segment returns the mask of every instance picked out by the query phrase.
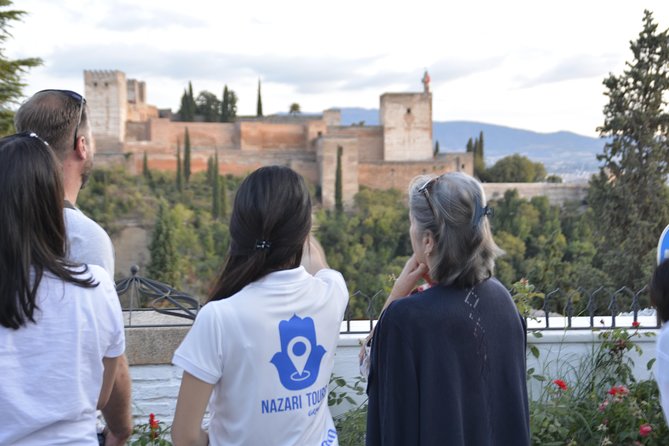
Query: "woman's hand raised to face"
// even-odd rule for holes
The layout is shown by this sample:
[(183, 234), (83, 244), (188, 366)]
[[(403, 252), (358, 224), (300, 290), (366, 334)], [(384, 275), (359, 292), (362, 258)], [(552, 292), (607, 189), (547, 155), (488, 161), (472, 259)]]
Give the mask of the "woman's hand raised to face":
[[(392, 290), (385, 303), (381, 311), (382, 312), (395, 300), (409, 296), (420, 280), (423, 279), (429, 281), (429, 267), (424, 263), (419, 263), (414, 253), (407, 261), (400, 275), (396, 280)], [(368, 354), (366, 348), (370, 340), (373, 336), (374, 331), (373, 329), (363, 341), (359, 355), (360, 364), (362, 364)]]
[(419, 263), (414, 253), (407, 261), (400, 275), (396, 280), (392, 290), (384, 308), (396, 299), (408, 296), (417, 285), (420, 280), (427, 276), (429, 270), (427, 265), (424, 263)]

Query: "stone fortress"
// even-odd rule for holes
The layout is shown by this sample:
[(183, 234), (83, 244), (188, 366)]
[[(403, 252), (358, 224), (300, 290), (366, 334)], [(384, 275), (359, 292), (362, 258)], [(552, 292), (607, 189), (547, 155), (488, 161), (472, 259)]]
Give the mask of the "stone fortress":
[(208, 158), (218, 152), (220, 173), (243, 175), (261, 166), (275, 164), (285, 165), (294, 169), (319, 188), (324, 208), (334, 207), (336, 164), (339, 156), (342, 168), (342, 192), (344, 205), (349, 208), (361, 186), (380, 189), (395, 188), (405, 191), (412, 177), (420, 174), (459, 171), (473, 174), (473, 155), (465, 152), (435, 154), (432, 138), (432, 98), (427, 72), (423, 79), (423, 91), (414, 93), (384, 93), (380, 99), (380, 126), (357, 125), (342, 126), (340, 110), (329, 109), (320, 114), (273, 115), (261, 117), (238, 117), (234, 123), (182, 122), (171, 120), (171, 111), (160, 111), (154, 106), (146, 103), (146, 82), (128, 79), (122, 71), (84, 71), (85, 95), (89, 106), (91, 123), (100, 159), (126, 161), (135, 172), (139, 172), (145, 151), (150, 169), (176, 170), (177, 143), (183, 145), (185, 129), (188, 128), (191, 145), (191, 171), (196, 172), (206, 170)]

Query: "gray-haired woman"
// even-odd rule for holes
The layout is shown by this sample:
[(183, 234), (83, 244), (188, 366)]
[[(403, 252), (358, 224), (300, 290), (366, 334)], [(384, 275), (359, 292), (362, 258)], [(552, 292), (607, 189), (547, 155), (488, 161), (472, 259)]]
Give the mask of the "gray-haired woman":
[[(437, 177), (421, 176), (414, 179), (409, 189), (410, 233), (414, 253), (395, 284), (374, 334), (368, 389), (369, 401), (367, 445), (528, 445), (530, 441), (525, 362), (526, 333), (523, 321), (505, 287), (493, 277), (495, 258), (502, 253), (493, 240), (488, 219), (490, 213), (481, 184), (464, 173), (448, 173)], [(404, 300), (426, 271), (435, 285)]]

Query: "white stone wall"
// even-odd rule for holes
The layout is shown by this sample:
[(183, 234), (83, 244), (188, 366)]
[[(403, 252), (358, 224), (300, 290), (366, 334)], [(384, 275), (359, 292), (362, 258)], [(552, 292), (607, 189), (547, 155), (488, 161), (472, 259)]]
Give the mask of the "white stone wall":
[[(530, 333), (528, 337), (528, 344), (537, 346), (540, 352), (539, 359), (528, 353), (528, 367), (534, 367), (536, 372), (546, 376), (548, 380), (561, 379), (569, 380), (569, 371), (592, 352), (598, 342), (597, 333), (589, 330), (573, 330), (569, 331), (544, 331), (539, 339)], [(159, 420), (170, 424), (173, 418), (182, 370), (171, 365), (151, 365), (149, 366), (131, 366), (131, 374), (133, 381), (133, 412), (136, 423), (147, 423), (149, 413), (154, 413)], [(365, 335), (341, 335), (335, 359), (334, 375), (341, 376), (351, 383), (359, 378), (358, 356), (360, 339)], [(652, 373), (646, 369), (647, 362), (655, 357), (655, 336), (640, 336), (633, 339), (644, 352), (641, 356), (631, 352), (631, 357), (635, 362), (634, 372), (637, 379), (648, 379)], [(540, 386), (538, 381), (532, 380), (529, 389), (531, 397), (538, 398)], [(352, 406), (344, 405), (332, 410), (334, 417)], [(349, 394), (360, 403), (366, 401), (366, 395), (358, 396)], [(639, 333), (657, 333), (657, 329), (648, 329)]]

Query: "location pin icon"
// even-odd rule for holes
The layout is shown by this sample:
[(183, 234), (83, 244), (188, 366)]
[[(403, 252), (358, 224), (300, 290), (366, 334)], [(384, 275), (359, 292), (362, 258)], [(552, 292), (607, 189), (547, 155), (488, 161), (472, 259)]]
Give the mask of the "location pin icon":
[(293, 364), (300, 377), (305, 369), (306, 364), (311, 352), (311, 343), (305, 336), (296, 336), (288, 343), (287, 352), (289, 358)]

